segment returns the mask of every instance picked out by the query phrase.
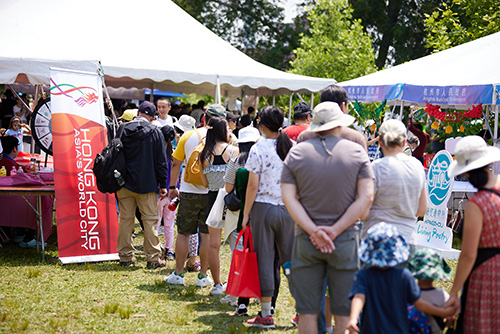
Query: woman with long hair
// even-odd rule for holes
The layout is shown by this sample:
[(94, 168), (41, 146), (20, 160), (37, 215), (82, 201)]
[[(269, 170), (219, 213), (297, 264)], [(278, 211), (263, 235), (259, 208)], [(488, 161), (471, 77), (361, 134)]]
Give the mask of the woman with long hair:
[[(495, 147), (488, 146), (480, 136), (467, 136), (460, 140), (455, 146), (455, 159), (447, 170), (450, 177), (465, 173), (469, 181), (479, 191), (466, 203), (463, 227), (463, 235), (461, 251), (457, 266), (454, 282), (450, 292), (450, 298), (445, 306), (450, 305), (461, 306), (457, 333), (500, 333), (500, 300), (497, 295), (500, 290), (500, 228), (500, 177), (492, 172), (491, 167), (493, 162), (500, 161), (500, 150)], [(458, 293), (463, 287), (461, 301), (458, 300)]]
[(272, 313), (271, 303), (275, 287), (275, 273), (273, 267), (276, 252), (275, 244), (278, 250), (281, 265), (291, 261), (294, 238), (294, 221), (288, 213), (281, 198), (281, 177), (283, 162), (293, 143), (282, 129), (284, 118), (283, 110), (274, 106), (267, 106), (260, 111), (258, 117), (259, 130), (265, 140), (254, 145), (250, 150), (245, 167), (249, 172), (249, 174), (242, 225), (243, 230), (250, 223), (254, 240), (254, 248), (257, 254), (261, 292), (261, 312), (254, 318), (247, 321), (250, 326), (268, 328), (275, 328)]
[[(202, 178), (204, 185), (208, 187), (207, 218), (217, 198), (219, 190), (225, 186), (224, 177), (228, 162), (231, 158), (239, 153), (238, 148), (229, 144), (230, 136), (228, 125), (225, 119), (217, 117), (209, 118), (207, 128), (208, 128), (204, 147), (199, 156), (199, 164), (203, 171)], [(219, 254), (223, 224), (219, 221), (216, 225), (212, 222), (207, 222), (209, 233), (209, 244), (208, 261), (214, 284), (210, 292), (213, 295), (223, 295), (223, 286), (220, 279), (220, 267)]]
[[(226, 193), (229, 193), (234, 190), (237, 194), (241, 202), (241, 206), (244, 208), (245, 197), (249, 173), (244, 167), (246, 163), (250, 149), (261, 137), (259, 131), (250, 125), (239, 130), (238, 135), (238, 142), (239, 154), (228, 162), (228, 166), (224, 177)], [(237, 246), (236, 243), (241, 227), (243, 216), (243, 209), (235, 212), (226, 211), (225, 234), (232, 253)], [(222, 303), (226, 303), (232, 306), (237, 306), (235, 315), (247, 315), (247, 311), (249, 303), (249, 298), (227, 295), (219, 301)], [(242, 243), (240, 238), (240, 244)]]

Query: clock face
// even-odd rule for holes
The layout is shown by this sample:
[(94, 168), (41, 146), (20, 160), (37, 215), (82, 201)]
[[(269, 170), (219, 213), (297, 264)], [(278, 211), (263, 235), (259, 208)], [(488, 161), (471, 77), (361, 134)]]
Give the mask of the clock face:
[(31, 120), (31, 124), (32, 134), (36, 143), (37, 143), (44, 152), (50, 155), (53, 155), (52, 144), (52, 139), (51, 108), (50, 98), (47, 98), (39, 103), (35, 109), (32, 116)]

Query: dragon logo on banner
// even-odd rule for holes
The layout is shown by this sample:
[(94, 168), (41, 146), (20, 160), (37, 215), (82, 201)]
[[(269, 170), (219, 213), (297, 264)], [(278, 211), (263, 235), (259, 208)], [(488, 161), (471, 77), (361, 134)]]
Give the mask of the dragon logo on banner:
[(78, 87), (68, 84), (61, 84), (59, 85), (53, 81), (51, 77), (51, 81), (54, 86), (50, 89), (52, 95), (56, 96), (61, 95), (65, 96), (73, 100), (78, 106), (83, 107), (88, 104), (94, 103), (98, 101), (98, 97), (97, 92), (94, 88), (90, 87), (86, 87), (82, 86)]

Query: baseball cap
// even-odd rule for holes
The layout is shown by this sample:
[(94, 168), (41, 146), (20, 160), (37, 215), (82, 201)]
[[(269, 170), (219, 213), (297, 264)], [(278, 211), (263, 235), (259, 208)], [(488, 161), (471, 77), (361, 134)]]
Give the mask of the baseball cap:
[(139, 113), (142, 113), (151, 116), (155, 116), (156, 110), (156, 108), (154, 104), (148, 101), (145, 101), (141, 103), (139, 107)]
[(236, 121), (239, 117), (239, 116), (234, 114), (230, 112), (226, 112), (227, 116), (226, 114), (226, 119), (227, 121), (231, 120)]
[(227, 113), (225, 108), (222, 105), (218, 104), (211, 104), (207, 109), (206, 114), (210, 117), (217, 117), (226, 118)]
[(139, 109), (129, 109), (125, 110), (120, 118), (126, 121), (131, 121), (137, 116), (138, 110)]

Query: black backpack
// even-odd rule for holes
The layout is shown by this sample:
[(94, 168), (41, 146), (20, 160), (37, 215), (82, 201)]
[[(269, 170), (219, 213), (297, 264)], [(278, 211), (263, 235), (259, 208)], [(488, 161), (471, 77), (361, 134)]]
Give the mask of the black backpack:
[(121, 189), (125, 183), (126, 176), (126, 164), (123, 144), (121, 140), (121, 136), (125, 125), (120, 126), (116, 137), (112, 139), (110, 143), (105, 147), (101, 153), (98, 153), (94, 161), (94, 165), (92, 169), (95, 176), (98, 190), (103, 193), (114, 193)]

